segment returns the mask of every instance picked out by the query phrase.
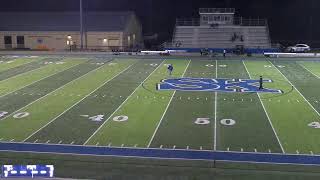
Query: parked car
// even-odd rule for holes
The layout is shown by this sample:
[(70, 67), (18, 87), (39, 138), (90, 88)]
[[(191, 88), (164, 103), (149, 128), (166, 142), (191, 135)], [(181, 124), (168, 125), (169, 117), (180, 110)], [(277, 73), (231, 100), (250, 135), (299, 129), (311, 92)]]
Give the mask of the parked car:
[(305, 44), (296, 44), (295, 46), (291, 46), (287, 48), (287, 52), (307, 52), (311, 50), (310, 48), (311, 47)]

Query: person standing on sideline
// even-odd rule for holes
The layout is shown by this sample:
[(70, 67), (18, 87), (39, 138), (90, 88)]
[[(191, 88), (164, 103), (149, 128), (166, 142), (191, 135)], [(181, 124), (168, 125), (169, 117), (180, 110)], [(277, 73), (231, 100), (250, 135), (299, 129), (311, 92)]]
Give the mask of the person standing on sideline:
[(170, 76), (172, 75), (172, 73), (173, 69), (174, 69), (172, 64), (169, 64), (167, 68)]
[(263, 88), (263, 78), (264, 77), (260, 76), (259, 83), (259, 90), (262, 90)]
[(223, 56), (225, 59), (226, 55), (227, 52), (225, 48), (223, 51)]

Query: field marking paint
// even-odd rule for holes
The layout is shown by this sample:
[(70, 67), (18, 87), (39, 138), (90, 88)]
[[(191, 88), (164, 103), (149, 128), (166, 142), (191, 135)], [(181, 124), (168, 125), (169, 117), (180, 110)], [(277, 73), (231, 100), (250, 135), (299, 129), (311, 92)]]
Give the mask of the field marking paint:
[(314, 73), (310, 70), (300, 63), (298, 63), (299, 65), (313, 75), (319, 79), (320, 79), (320, 77)]
[(82, 75), (75, 79), (74, 79), (71, 81), (60, 87), (49, 93), (44, 96), (40, 97), (40, 98), (33, 101), (25, 106), (24, 106), (21, 108), (13, 112), (2, 119), (1, 118), (0, 125), (2, 120), (3, 121), (8, 118), (14, 114), (15, 114), (25, 108), (26, 108), (31, 105), (50, 95), (52, 95), (56, 96), (58, 94), (53, 94), (57, 91), (72, 83), (77, 80), (82, 78), (88, 74), (97, 70), (103, 67), (102, 65), (101, 67), (94, 69)]
[(12, 91), (2, 95), (0, 95), (0, 99), (1, 98), (9, 94), (13, 93), (22, 89), (36, 83), (41, 81), (52, 76), (56, 75), (60, 73), (68, 70), (78, 65), (82, 64), (81, 62), (80, 64), (76, 64), (68, 68), (61, 71), (59, 71), (55, 73), (44, 77), (38, 80), (32, 82), (24, 86)]
[[(214, 150), (218, 149), (217, 148), (217, 92), (215, 92), (215, 97), (214, 112)], [(218, 74), (217, 61), (216, 59), (216, 68), (215, 77), (216, 79), (218, 78)]]
[(295, 90), (299, 93), (302, 98), (303, 96), (303, 98), (309, 105), (317, 114), (320, 118), (320, 114), (312, 105), (302, 94), (291, 82), (277, 67), (271, 62), (270, 61), (268, 62), (274, 66), (272, 67), (275, 67), (280, 74), (287, 80), (292, 87), (294, 87)]
[[(174, 91), (169, 101), (163, 114), (162, 113), (162, 117), (160, 119), (160, 121), (159, 121), (157, 126), (149, 142), (147, 147), (149, 148), (159, 128), (166, 113), (173, 99), (176, 92), (177, 91)], [(185, 74), (191, 62), (191, 61), (190, 59), (181, 77), (184, 77)]]
[[(144, 82), (161, 67), (164, 62), (164, 60), (162, 63), (158, 65), (158, 67), (153, 70), (155, 71), (153, 71), (140, 83), (132, 93), (128, 96), (127, 97), (113, 113), (101, 124), (97, 130), (96, 128), (96, 131), (87, 139), (83, 145), (86, 145), (98, 132), (111, 118), (123, 105), (127, 102), (130, 98), (139, 88), (140, 87), (141, 87)], [(137, 97), (138, 99), (138, 96)], [(110, 144), (111, 146), (111, 143)]]
[[(270, 126), (271, 126), (273, 131), (280, 146), (282, 153), (285, 153), (285, 151), (278, 136), (276, 130), (275, 132), (275, 128), (274, 128), (268, 113), (267, 112), (267, 111), (262, 101), (259, 93), (257, 93), (259, 99), (265, 113), (269, 122)], [(244, 61), (242, 61), (243, 64), (251, 80), (251, 76), (248, 70)]]
[[(129, 66), (117, 74), (115, 75), (110, 79), (106, 81), (100, 85), (92, 91), (77, 102), (68, 108), (60, 114), (54, 118), (46, 124), (36, 131), (30, 135), (25, 139), (24, 139), (23, 143), (24, 142), (28, 139), (30, 138), (37, 133), (46, 127), (58, 118), (77, 105), (85, 99), (94, 93), (103, 86), (121, 74), (133, 66), (136, 63), (133, 63), (133, 64)], [(103, 65), (102, 65), (101, 68), (105, 66)], [(100, 69), (99, 67), (98, 69)]]

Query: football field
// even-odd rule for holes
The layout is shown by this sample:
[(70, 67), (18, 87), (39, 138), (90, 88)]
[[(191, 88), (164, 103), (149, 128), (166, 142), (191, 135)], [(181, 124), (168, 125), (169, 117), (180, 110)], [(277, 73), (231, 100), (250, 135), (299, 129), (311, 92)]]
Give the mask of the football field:
[[(230, 60), (226, 59), (168, 58), (129, 57), (125, 58), (103, 57), (28, 57), (0, 58), (0, 142), (17, 142), (34, 143), (124, 147), (202, 150), (302, 154), (320, 154), (320, 95), (320, 61), (315, 61), (299, 59), (242, 58)], [(164, 79), (185, 78), (228, 79), (235, 82), (251, 79), (259, 80), (259, 76), (273, 81), (264, 84), (265, 88), (280, 90), (284, 93), (229, 92), (225, 91), (192, 91), (158, 90), (156, 85)], [(167, 71), (167, 64), (173, 64), (174, 68), (173, 74), (169, 75)], [(229, 89), (241, 89), (246, 88), (241, 86), (230, 86)]]

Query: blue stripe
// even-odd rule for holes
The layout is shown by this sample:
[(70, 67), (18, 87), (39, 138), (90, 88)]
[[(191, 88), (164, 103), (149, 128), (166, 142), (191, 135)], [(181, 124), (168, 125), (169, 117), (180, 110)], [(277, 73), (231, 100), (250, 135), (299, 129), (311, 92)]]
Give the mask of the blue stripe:
[(261, 153), (253, 153), (231, 152), (207, 151), (186, 150), (162, 149), (153, 149), (131, 148), (100, 147), (90, 146), (64, 145), (36, 144), (18, 143), (0, 143), (0, 151), (34, 152), (39, 153), (73, 154), (80, 155), (114, 156), (133, 157), (151, 158), (176, 159), (199, 160), (213, 160), (245, 162), (268, 163), (300, 164), (316, 165), (320, 165), (320, 156), (302, 155), (273, 154)]

